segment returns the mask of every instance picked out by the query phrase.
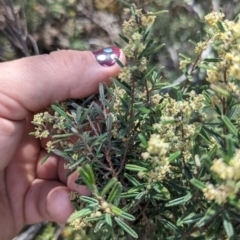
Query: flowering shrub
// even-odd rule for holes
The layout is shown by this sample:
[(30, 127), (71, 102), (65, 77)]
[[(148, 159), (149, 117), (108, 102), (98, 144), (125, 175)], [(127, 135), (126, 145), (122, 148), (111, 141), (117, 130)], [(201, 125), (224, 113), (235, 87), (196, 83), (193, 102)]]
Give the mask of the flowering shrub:
[[(36, 125), (35, 137), (40, 138), (52, 137), (46, 146), (48, 153), (43, 162), (53, 153), (66, 159), (65, 168), (69, 169), (69, 175), (77, 170), (79, 174), (78, 184), (86, 184), (93, 194), (88, 197), (72, 193), (70, 198), (76, 209), (69, 219), (69, 223), (75, 230), (86, 228), (89, 234), (96, 234), (96, 239), (208, 239), (238, 239), (240, 235), (239, 224), (240, 220), (239, 207), (240, 180), (239, 137), (239, 79), (240, 21), (223, 20), (223, 13), (212, 12), (204, 18), (208, 26), (206, 39), (196, 44), (196, 60), (181, 55), (180, 67), (187, 78), (183, 84), (170, 84), (163, 81), (161, 77), (162, 67), (151, 65), (151, 56), (162, 49), (165, 44), (152, 40), (150, 31), (157, 16), (166, 12), (144, 13), (132, 4), (122, 1), (129, 9), (132, 17), (123, 23), (122, 43), (116, 43), (124, 52), (129, 60), (124, 67), (121, 62), (117, 61), (122, 70), (117, 79), (112, 79), (113, 84), (112, 88), (100, 83), (98, 96), (92, 96), (83, 100), (69, 100), (63, 103), (55, 103), (47, 112), (36, 114), (32, 123)], [(193, 83), (194, 74), (202, 69), (206, 70), (206, 82), (197, 85)], [(206, 48), (211, 48), (215, 57), (203, 57)]]

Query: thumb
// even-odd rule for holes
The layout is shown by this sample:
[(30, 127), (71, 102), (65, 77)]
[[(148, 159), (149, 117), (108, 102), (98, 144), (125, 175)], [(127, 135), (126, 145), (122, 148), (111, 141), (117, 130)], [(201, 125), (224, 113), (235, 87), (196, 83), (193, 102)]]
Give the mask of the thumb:
[(62, 101), (68, 98), (83, 98), (98, 91), (98, 87), (99, 83), (104, 82), (110, 84), (109, 78), (115, 76), (119, 73), (120, 69), (114, 59), (118, 58), (121, 62), (125, 63), (125, 57), (121, 50), (114, 46), (94, 52), (86, 51), (81, 52), (70, 50), (62, 50), (54, 52), (48, 55), (42, 55), (25, 58), (0, 64), (0, 80), (1, 84), (0, 91), (0, 97), (1, 101), (0, 110), (0, 117), (15, 120), (20, 120), (25, 118), (31, 112), (35, 112), (50, 105), (56, 101)]

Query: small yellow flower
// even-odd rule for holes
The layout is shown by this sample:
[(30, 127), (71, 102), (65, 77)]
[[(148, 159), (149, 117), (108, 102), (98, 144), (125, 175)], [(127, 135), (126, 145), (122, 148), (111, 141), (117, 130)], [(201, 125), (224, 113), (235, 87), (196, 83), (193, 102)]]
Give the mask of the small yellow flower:
[(216, 23), (222, 20), (223, 20), (223, 19), (225, 15), (222, 13), (216, 12), (213, 12), (209, 13), (209, 14), (205, 16), (205, 20), (208, 24), (212, 26), (216, 25)]
[(131, 83), (132, 74), (130, 68), (126, 67), (124, 67), (121, 72), (120, 72), (118, 76), (120, 80), (121, 79), (124, 83), (125, 82), (129, 84)]
[(48, 141), (46, 144), (46, 149), (49, 154), (54, 148), (54, 146), (52, 142), (52, 141)]

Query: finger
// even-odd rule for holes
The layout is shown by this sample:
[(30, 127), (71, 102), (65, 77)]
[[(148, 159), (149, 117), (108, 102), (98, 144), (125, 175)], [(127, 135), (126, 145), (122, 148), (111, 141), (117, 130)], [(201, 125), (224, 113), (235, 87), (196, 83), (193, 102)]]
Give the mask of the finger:
[[(64, 168), (64, 160), (63, 160), (58, 156), (53, 154), (49, 156), (46, 162), (42, 163), (42, 159), (47, 155), (47, 152), (44, 150), (42, 150), (39, 156), (39, 159), (37, 164), (36, 173), (36, 177), (40, 179), (49, 180), (59, 180), (63, 183), (66, 184), (67, 180), (66, 180), (62, 177), (67, 174), (67, 170), (65, 169)], [(61, 176), (59, 176), (59, 171), (61, 172)], [(63, 181), (60, 180), (62, 179)]]
[(41, 155), (40, 153), (40, 158), (37, 165), (37, 176), (35, 176), (39, 179), (48, 180), (57, 180), (59, 181), (70, 189), (70, 190), (85, 194), (86, 195), (90, 195), (91, 192), (84, 186), (76, 184), (76, 180), (79, 178), (79, 174), (77, 170), (67, 177), (67, 173), (71, 170), (64, 168), (65, 163), (67, 165), (67, 161), (55, 155), (51, 155), (47, 160), (46, 162), (42, 164), (41, 162), (41, 158), (45, 156), (47, 154), (46, 151), (42, 151)]
[(74, 182), (79, 178), (79, 173), (76, 171), (70, 175), (67, 179), (67, 185), (68, 189), (71, 189), (69, 190), (74, 191), (80, 193), (80, 195), (88, 196), (91, 195), (91, 191), (84, 185), (79, 185)]
[[(113, 59), (111, 62), (103, 60), (105, 58), (109, 59), (108, 55), (102, 51), (94, 53), (87, 51), (82, 52), (69, 50), (61, 50), (47, 55), (34, 56), (0, 64), (0, 69), (1, 75), (0, 80), (1, 84), (0, 95), (0, 117), (16, 120), (20, 120), (26, 117), (30, 111), (35, 112), (48, 106), (56, 101), (61, 101), (70, 98), (82, 98), (98, 91), (98, 86), (100, 82), (110, 83), (109, 78), (118, 75), (120, 68)], [(124, 64), (125, 58), (122, 52), (116, 47), (107, 48), (112, 51), (114, 57), (118, 57)]]
[[(33, 182), (26, 196), (25, 201), (25, 214), (26, 224), (31, 224), (39, 222), (46, 220), (52, 221), (60, 223), (65, 223), (71, 214), (74, 210), (73, 206), (69, 200), (69, 196), (70, 192), (67, 187), (64, 186), (60, 183), (56, 181), (49, 181), (36, 179)], [(87, 187), (82, 187), (80, 192), (83, 196), (85, 188)]]
[(42, 163), (42, 159), (46, 156), (47, 152), (44, 150), (42, 150), (39, 156), (40, 156), (37, 164), (36, 175), (37, 178), (47, 180), (58, 180), (65, 185), (67, 185), (69, 177), (73, 183), (73, 184), (70, 185), (72, 186), (71, 190), (74, 190), (73, 185), (77, 179), (79, 174), (76, 172), (67, 177), (67, 173), (71, 170), (65, 168), (64, 166), (68, 163), (67, 161), (58, 156), (53, 154), (48, 158), (46, 162)]

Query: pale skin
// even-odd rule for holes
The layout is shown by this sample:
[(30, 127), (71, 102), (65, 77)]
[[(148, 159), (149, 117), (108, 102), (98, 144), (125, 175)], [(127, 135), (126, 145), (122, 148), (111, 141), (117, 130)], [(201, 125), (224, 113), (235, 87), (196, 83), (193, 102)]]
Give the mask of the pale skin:
[[(21, 59), (0, 64), (0, 230), (0, 240), (9, 240), (16, 236), (26, 224), (32, 224), (46, 220), (61, 223), (65, 223), (70, 215), (74, 210), (69, 199), (69, 194), (71, 190), (76, 191), (83, 195), (90, 194), (85, 186), (77, 186), (75, 181), (77, 177), (77, 173), (68, 178), (66, 176), (67, 171), (63, 167), (64, 160), (56, 156), (52, 155), (45, 164), (41, 165), (40, 161), (46, 153), (44, 146), (44, 142), (29, 135), (35, 128), (31, 123), (33, 114), (42, 110), (51, 104), (57, 101), (63, 101), (69, 98), (83, 98), (98, 91), (98, 83), (103, 82), (110, 84), (109, 78), (117, 75), (121, 68), (116, 64), (110, 67), (104, 67), (98, 64), (91, 52), (67, 51), (63, 50), (54, 52), (49, 55), (43, 55)], [(125, 60), (122, 53), (120, 59), (123, 63)]]

